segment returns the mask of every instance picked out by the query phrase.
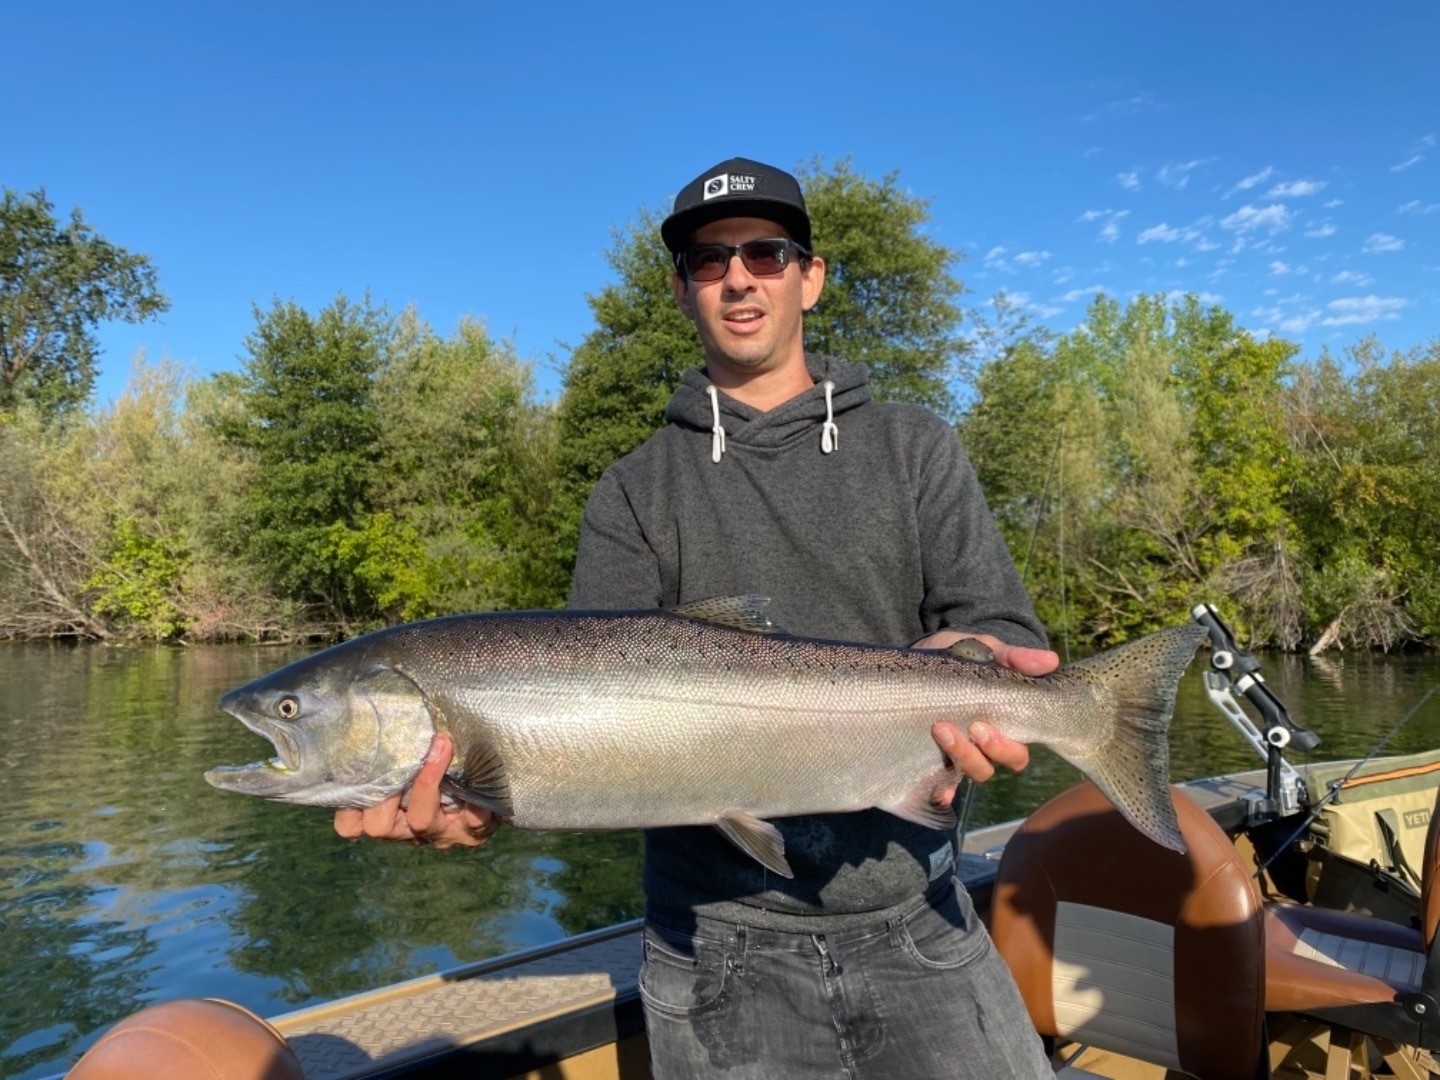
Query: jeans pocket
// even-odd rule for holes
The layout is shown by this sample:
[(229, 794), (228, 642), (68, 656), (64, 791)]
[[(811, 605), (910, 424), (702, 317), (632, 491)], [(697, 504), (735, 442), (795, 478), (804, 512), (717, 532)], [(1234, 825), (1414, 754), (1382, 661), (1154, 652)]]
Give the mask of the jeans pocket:
[(924, 904), (904, 919), (898, 928), (900, 940), (907, 955), (924, 969), (947, 970), (960, 967), (982, 955), (988, 944), (988, 936), (963, 889), (956, 883), (933, 902)]
[(691, 937), (682, 940), (647, 925), (644, 931), (643, 959), (638, 988), (647, 1008), (675, 1016), (693, 1016), (717, 1007), (725, 997), (729, 967), (726, 951), (719, 943)]

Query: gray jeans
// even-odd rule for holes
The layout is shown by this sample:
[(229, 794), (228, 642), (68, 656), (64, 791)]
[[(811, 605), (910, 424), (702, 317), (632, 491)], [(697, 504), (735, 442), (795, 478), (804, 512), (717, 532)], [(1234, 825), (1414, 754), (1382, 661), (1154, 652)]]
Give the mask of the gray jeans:
[(968, 894), (958, 883), (908, 912), (876, 926), (825, 935), (780, 933), (690, 916), (688, 926), (666, 925), (663, 917), (647, 919), (641, 984), (655, 1080), (723, 1077), (729, 1080), (840, 1078), (847, 1080), (959, 1080), (1051, 1080), (1053, 1074), (1011, 975), (975, 913)]

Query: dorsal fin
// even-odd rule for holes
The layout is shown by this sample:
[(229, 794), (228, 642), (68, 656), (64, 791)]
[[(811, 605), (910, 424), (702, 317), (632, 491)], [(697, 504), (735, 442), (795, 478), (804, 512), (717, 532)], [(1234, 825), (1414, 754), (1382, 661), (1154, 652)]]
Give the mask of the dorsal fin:
[(674, 606), (670, 610), (671, 614), (744, 631), (767, 634), (787, 634), (785, 630), (771, 620), (767, 611), (770, 601), (768, 597), (754, 595), (715, 597)]
[(457, 778), (448, 774), (442, 781), (442, 790), (461, 800), (483, 808), (503, 817), (511, 817), (513, 813), (508, 772), (497, 750), (482, 741), (471, 747), (465, 755), (461, 775)]

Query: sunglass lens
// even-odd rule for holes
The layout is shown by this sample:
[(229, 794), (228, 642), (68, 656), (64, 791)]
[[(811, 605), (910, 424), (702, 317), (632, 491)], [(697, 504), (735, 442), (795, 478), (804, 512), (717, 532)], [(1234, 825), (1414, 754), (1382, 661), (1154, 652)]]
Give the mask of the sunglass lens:
[(731, 254), (729, 249), (722, 245), (696, 245), (688, 250), (685, 255), (685, 266), (689, 277), (696, 281), (704, 281), (717, 280), (725, 275)]
[(748, 270), (753, 274), (763, 276), (780, 274), (785, 269), (788, 244), (781, 240), (757, 240), (741, 245), (741, 256)]

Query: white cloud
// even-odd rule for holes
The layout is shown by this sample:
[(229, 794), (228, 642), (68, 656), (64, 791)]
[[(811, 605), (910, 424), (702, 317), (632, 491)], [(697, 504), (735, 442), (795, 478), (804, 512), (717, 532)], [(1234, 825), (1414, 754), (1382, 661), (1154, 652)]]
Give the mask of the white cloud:
[(1271, 235), (1290, 226), (1291, 211), (1284, 204), (1274, 204), (1261, 208), (1247, 204), (1240, 209), (1220, 221), (1221, 228), (1233, 231), (1242, 236), (1260, 229), (1268, 229)]
[(1316, 309), (1288, 316), (1280, 320), (1277, 325), (1280, 330), (1289, 333), (1304, 333), (1320, 313)]
[(1193, 295), (1199, 304), (1206, 305), (1214, 305), (1222, 303), (1224, 298), (1219, 294), (1207, 291), (1202, 291), (1197, 293), (1187, 289), (1177, 289), (1168, 291), (1164, 294), (1167, 304), (1172, 304)]
[(1082, 157), (1087, 159), (1102, 153), (1102, 148), (1098, 146), (1091, 146), (1086, 149), (1082, 155)]
[(1064, 311), (1063, 307), (1051, 305), (1041, 305), (1035, 309), (1040, 318), (1044, 319), (1048, 319), (1060, 314)]
[(1161, 167), (1157, 174), (1157, 179), (1162, 185), (1176, 189), (1183, 189), (1188, 185), (1190, 172), (1211, 159), (1199, 159), (1176, 165), (1167, 164)]
[(1137, 242), (1142, 245), (1154, 242), (1167, 243), (1193, 243), (1199, 250), (1212, 250), (1218, 246), (1205, 240), (1204, 231), (1212, 219), (1206, 216), (1186, 226), (1174, 227), (1165, 222), (1142, 231), (1137, 238)]
[(1283, 276), (1292, 273), (1292, 268), (1284, 262), (1276, 259), (1269, 264), (1270, 273), (1275, 276)]
[(1139, 170), (1132, 170), (1118, 174), (1116, 178), (1122, 187), (1128, 190), (1136, 189), (1140, 187)]
[(1314, 309), (1298, 312), (1289, 312), (1277, 307), (1255, 309), (1252, 314), (1283, 332), (1295, 334), (1303, 333), (1321, 316), (1321, 311)]
[(1106, 286), (1098, 285), (1081, 288), (1071, 290), (1056, 299), (1057, 303), (1067, 304), (1072, 303), (1084, 297), (1094, 294), (1111, 292)]
[(1010, 273), (1020, 270), (1032, 269), (1050, 258), (1052, 254), (1048, 251), (1021, 251), (1009, 256), (1009, 249), (1000, 245), (995, 245), (981, 258), (985, 267)]
[(1277, 184), (1266, 194), (1266, 198), (1288, 198), (1309, 196), (1315, 194), (1324, 189), (1327, 185), (1326, 181), (1299, 180), (1290, 182)]
[(1405, 247), (1405, 240), (1383, 233), (1377, 233), (1371, 235), (1366, 241), (1362, 248), (1363, 252), (1369, 254), (1391, 252), (1400, 250)]
[(1426, 135), (1417, 140), (1410, 150), (1406, 160), (1390, 167), (1390, 171), (1395, 172), (1404, 171), (1418, 164), (1425, 159), (1426, 152), (1436, 146), (1436, 138), (1432, 135)]
[(1325, 238), (1334, 235), (1338, 229), (1332, 224), (1327, 222), (1306, 230), (1304, 236), (1312, 238)]
[(1118, 113), (1137, 113), (1147, 109), (1163, 107), (1152, 92), (1142, 91), (1128, 97), (1110, 101), (1094, 111), (1082, 117), (1082, 121), (1087, 123), (1096, 121), (1107, 114)]
[(1068, 266), (1055, 269), (1052, 280), (1055, 284), (1060, 285), (1066, 284), (1073, 280), (1075, 275), (1073, 267)]
[(1385, 298), (1369, 295), (1362, 297), (1345, 298), (1332, 301), (1326, 306), (1330, 314), (1321, 320), (1322, 325), (1333, 326), (1359, 324), (1398, 318), (1400, 310), (1409, 305), (1409, 301), (1401, 298)]
[(1335, 208), (1343, 204), (1344, 200), (1339, 198), (1333, 198), (1326, 201), (1323, 205), (1324, 208), (1331, 209)]
[(1222, 198), (1228, 198), (1240, 191), (1248, 190), (1268, 180), (1274, 171), (1273, 167), (1267, 166), (1256, 174), (1244, 178), (1235, 184)]
[(1077, 219), (1081, 222), (1092, 222), (1103, 219), (1104, 223), (1097, 237), (1099, 241), (1107, 243), (1114, 243), (1120, 236), (1119, 221), (1129, 214), (1130, 210), (1118, 210), (1106, 209), (1102, 210), (1087, 210)]
[(1397, 212), (1405, 214), (1427, 215), (1440, 209), (1440, 203), (1421, 204), (1420, 200), (1416, 199), (1399, 206)]
[(1338, 273), (1331, 278), (1331, 282), (1337, 284), (1347, 284), (1359, 288), (1367, 287), (1374, 281), (1371, 275), (1360, 272), (1346, 270)]

